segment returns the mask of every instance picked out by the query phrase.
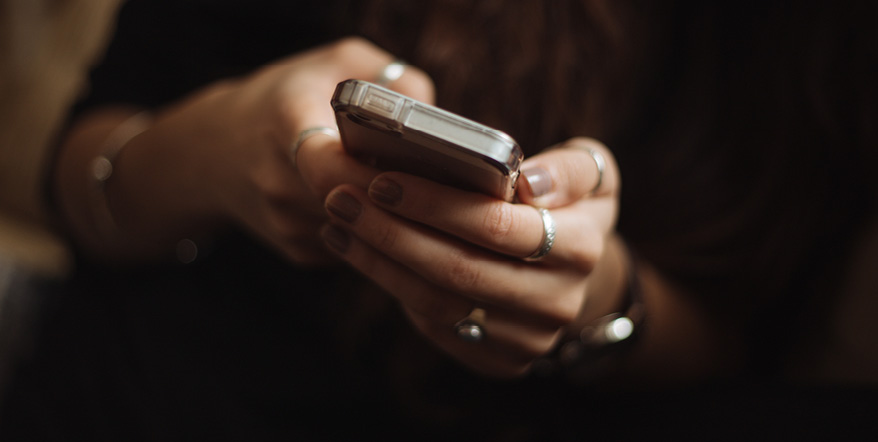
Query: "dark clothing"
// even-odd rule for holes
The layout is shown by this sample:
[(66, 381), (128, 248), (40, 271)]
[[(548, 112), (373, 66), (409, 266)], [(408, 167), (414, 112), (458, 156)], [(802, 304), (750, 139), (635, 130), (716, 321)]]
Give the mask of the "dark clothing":
[[(597, 386), (577, 387), (556, 378), (533, 377), (516, 382), (492, 381), (469, 374), (418, 336), (391, 301), (355, 273), (339, 268), (314, 271), (297, 269), (243, 235), (231, 235), (195, 264), (116, 272), (81, 261), (76, 277), (66, 286), (50, 292), (35, 355), (21, 366), (0, 416), (0, 439), (54, 441), (77, 440), (173, 441), (204, 440), (372, 440), (381, 437), (406, 440), (542, 440), (631, 439), (647, 436), (675, 436), (735, 440), (779, 436), (800, 440), (857, 431), (875, 410), (874, 395), (857, 391), (807, 391), (746, 379), (707, 385), (691, 391), (610, 395)], [(77, 108), (77, 112), (107, 103), (125, 103), (159, 108), (213, 80), (245, 74), (273, 60), (361, 30), (353, 24), (360, 10), (354, 2), (327, 2), (130, 0), (123, 9), (116, 36), (102, 65), (94, 72), (91, 93)], [(715, 263), (716, 254), (737, 259), (755, 250), (730, 238), (728, 242), (713, 243), (716, 213), (723, 213), (729, 200), (739, 209), (758, 183), (746, 182), (727, 200), (701, 193), (688, 216), (706, 219), (703, 232), (675, 222), (675, 192), (692, 184), (689, 172), (711, 184), (735, 177), (727, 162), (735, 150), (686, 152), (665, 170), (652, 171), (661, 148), (670, 148), (687, 114), (664, 115), (662, 104), (673, 103), (697, 114), (701, 101), (676, 71), (657, 69), (652, 93), (640, 97), (642, 107), (625, 131), (610, 128), (601, 133), (617, 154), (626, 182), (621, 231), (655, 264), (693, 288), (723, 288), (733, 272), (746, 273), (773, 257), (772, 253), (730, 268)], [(584, 134), (571, 127), (536, 136), (521, 133), (533, 155), (542, 141)], [(682, 64), (691, 56), (707, 56), (712, 48), (690, 43), (665, 50)], [(688, 41), (694, 15), (669, 24), (672, 40)], [(415, 45), (403, 34), (397, 41), (402, 57), (418, 63)], [(691, 135), (701, 143), (728, 135), (701, 127)], [(819, 238), (805, 253), (817, 255), (829, 237)], [(810, 267), (793, 265), (794, 269), (777, 268), (786, 275), (806, 272)], [(831, 222), (831, 234), (857, 223)], [(428, 70), (442, 85), (452, 74)], [(423, 22), (399, 23), (404, 34)], [(845, 200), (845, 220), (858, 213)], [(658, 252), (671, 243), (679, 254)], [(731, 60), (746, 60), (746, 53), (733, 52)], [(772, 351), (771, 341), (754, 353)], [(770, 188), (771, 204), (780, 190)], [(771, 229), (783, 229), (783, 223), (771, 222)]]

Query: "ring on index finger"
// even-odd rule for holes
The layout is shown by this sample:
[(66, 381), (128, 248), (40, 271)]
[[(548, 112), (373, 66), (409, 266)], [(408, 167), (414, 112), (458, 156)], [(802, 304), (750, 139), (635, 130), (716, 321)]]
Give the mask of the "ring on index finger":
[(335, 138), (339, 138), (339, 134), (338, 130), (334, 128), (321, 126), (322, 127), (314, 127), (306, 129), (300, 132), (297, 138), (291, 146), (288, 152), (290, 160), (295, 167), (297, 164), (297, 154), (302, 144), (309, 138), (315, 135), (320, 134), (330, 136)]

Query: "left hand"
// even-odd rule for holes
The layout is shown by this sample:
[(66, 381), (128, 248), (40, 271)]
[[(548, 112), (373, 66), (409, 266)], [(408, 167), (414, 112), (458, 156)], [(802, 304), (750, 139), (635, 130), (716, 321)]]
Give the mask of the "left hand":
[[(396, 172), (384, 173), (372, 181), (368, 191), (349, 184), (336, 187), (325, 200), (331, 224), (323, 230), (324, 239), (344, 259), (399, 300), (412, 322), (426, 337), (467, 366), (480, 373), (502, 377), (524, 375), (533, 361), (551, 351), (563, 328), (578, 318), (586, 297), (590, 275), (600, 259), (617, 216), (619, 180), (617, 168), (610, 152), (595, 140), (577, 138), (525, 161), (523, 170), (540, 171), (551, 187), (544, 195), (536, 196), (530, 187), (519, 182), (519, 204), (503, 202), (490, 197), (445, 186), (418, 177)], [(477, 343), (466, 342), (455, 336), (454, 325), (477, 307), (486, 310), (483, 326), (485, 339)], [(543, 236), (542, 219), (535, 206), (550, 209), (557, 225), (555, 245), (542, 261), (530, 262), (521, 259), (535, 252)], [(602, 182), (595, 195), (590, 193), (599, 179), (595, 159), (584, 148), (597, 149), (607, 161)]]

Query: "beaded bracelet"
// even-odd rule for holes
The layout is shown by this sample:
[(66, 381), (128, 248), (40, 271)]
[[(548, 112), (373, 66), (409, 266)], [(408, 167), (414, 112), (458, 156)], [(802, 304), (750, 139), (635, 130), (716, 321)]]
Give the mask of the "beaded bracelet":
[(115, 239), (118, 235), (118, 225), (110, 207), (105, 190), (106, 183), (112, 177), (116, 160), (121, 152), (132, 140), (150, 127), (152, 120), (151, 114), (145, 111), (134, 115), (122, 122), (109, 134), (104, 143), (104, 148), (100, 154), (91, 161), (89, 172), (89, 179), (91, 183), (93, 208), (92, 212), (94, 227), (98, 236), (105, 239)]

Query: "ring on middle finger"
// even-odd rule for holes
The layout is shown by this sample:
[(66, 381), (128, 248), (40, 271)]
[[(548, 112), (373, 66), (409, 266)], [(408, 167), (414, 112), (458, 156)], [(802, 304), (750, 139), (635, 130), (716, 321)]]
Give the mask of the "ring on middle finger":
[(543, 235), (540, 243), (536, 250), (529, 256), (523, 259), (527, 261), (536, 261), (545, 257), (550, 251), (554, 245), (556, 232), (556, 224), (550, 212), (546, 209), (542, 208), (538, 208), (541, 217), (543, 230)]

